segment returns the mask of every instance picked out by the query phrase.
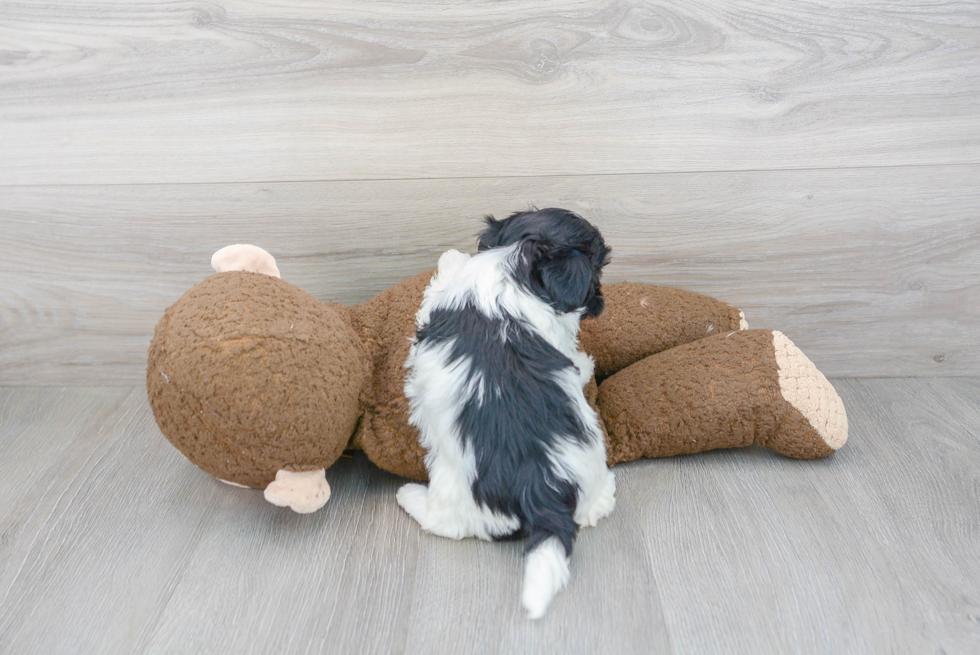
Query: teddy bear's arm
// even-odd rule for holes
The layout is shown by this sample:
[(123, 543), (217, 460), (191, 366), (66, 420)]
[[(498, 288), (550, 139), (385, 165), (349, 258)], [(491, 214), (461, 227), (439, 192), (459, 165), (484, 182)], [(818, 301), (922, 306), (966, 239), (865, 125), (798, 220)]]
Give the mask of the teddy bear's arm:
[(607, 305), (598, 318), (582, 320), (580, 339), (583, 349), (594, 357), (596, 363), (595, 374), (601, 380), (648, 356), (686, 343), (748, 327), (741, 311), (731, 305), (707, 296), (678, 289), (635, 283), (622, 283), (602, 286)]
[(607, 432), (607, 451), (610, 464), (646, 457), (660, 457), (694, 453), (713, 449), (757, 445), (769, 447), (788, 457), (811, 459), (831, 455), (847, 440), (847, 419), (843, 404), (830, 382), (790, 340), (777, 330), (745, 330), (699, 340), (646, 358), (605, 380), (599, 387), (597, 404)]

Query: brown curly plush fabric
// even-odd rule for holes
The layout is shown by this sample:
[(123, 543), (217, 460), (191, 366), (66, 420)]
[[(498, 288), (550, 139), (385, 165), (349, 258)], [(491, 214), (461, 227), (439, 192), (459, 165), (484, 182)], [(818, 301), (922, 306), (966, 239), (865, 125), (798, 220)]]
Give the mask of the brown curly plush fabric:
[(346, 446), (360, 414), (359, 397), (367, 383), (367, 353), (351, 326), (347, 308), (333, 303), (324, 304), (294, 286), (268, 275), (238, 271), (215, 274), (194, 287), (166, 311), (158, 324), (149, 351), (147, 385), (150, 404), (163, 434), (191, 461), (218, 479), (259, 488), (269, 485), (279, 469), (310, 470), (331, 467)]
[[(419, 480), (427, 478), (417, 430), (408, 423), (409, 406), (404, 394), (405, 363), (415, 331), (415, 316), (434, 271), (428, 271), (390, 288), (365, 302), (350, 308), (353, 323), (370, 351), (373, 367), (373, 379), (365, 406), (366, 411), (353, 442), (353, 446), (362, 448), (376, 465), (395, 474)], [(738, 329), (740, 311), (725, 303), (691, 292), (642, 284), (622, 283), (602, 287), (607, 300), (606, 309), (598, 319), (583, 321), (581, 341), (584, 349), (596, 358), (597, 375), (608, 375), (648, 355), (723, 329)], [(595, 409), (596, 387), (593, 380), (586, 389), (586, 396)]]
[[(159, 321), (149, 353), (147, 387), (151, 408), (164, 435), (190, 460), (216, 478), (264, 489), (281, 469), (300, 471), (330, 467), (345, 447), (362, 447), (377, 466), (399, 475), (424, 481), (426, 472), (417, 430), (408, 424), (409, 405), (404, 393), (405, 363), (415, 331), (415, 318), (433, 271), (424, 272), (352, 308), (320, 302), (291, 284), (262, 274), (237, 271), (213, 275), (186, 293)], [(736, 308), (700, 294), (649, 285), (625, 283), (604, 286), (608, 306), (600, 318), (582, 322), (581, 344), (596, 360), (596, 376), (584, 392), (605, 425), (610, 463), (755, 444), (765, 445), (791, 457), (810, 458), (828, 455), (847, 440), (846, 412), (831, 384), (783, 334), (760, 330), (739, 332), (741, 314)]]
[(417, 429), (408, 424), (409, 405), (404, 393), (405, 363), (416, 330), (415, 316), (421, 305), (423, 293), (435, 271), (427, 271), (387, 289), (365, 302), (350, 308), (351, 318), (355, 328), (368, 348), (372, 364), (373, 376), (365, 401), (365, 412), (352, 443), (361, 448), (376, 465), (398, 475), (419, 480), (428, 479), (424, 463), (424, 451), (419, 443)]
[(702, 339), (646, 358), (607, 379), (600, 385), (598, 402), (607, 430), (607, 451), (610, 464), (646, 457), (661, 457), (752, 445), (766, 446), (790, 457), (809, 459), (827, 456), (834, 451), (800, 412), (783, 398), (771, 330), (746, 330)]
[(596, 362), (596, 375), (600, 380), (650, 355), (664, 351), (679, 345), (739, 329), (741, 314), (737, 308), (708, 296), (672, 288), (625, 282), (602, 286), (607, 306), (599, 318), (584, 320), (581, 326), (580, 341), (583, 349), (594, 357)]

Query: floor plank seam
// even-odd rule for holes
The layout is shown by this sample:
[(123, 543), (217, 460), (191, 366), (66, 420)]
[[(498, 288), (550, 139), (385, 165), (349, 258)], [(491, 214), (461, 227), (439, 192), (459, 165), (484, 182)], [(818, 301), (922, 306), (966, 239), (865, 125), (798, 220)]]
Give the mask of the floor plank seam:
[(980, 165), (980, 159), (966, 161), (946, 161), (942, 162), (810, 167), (748, 168), (714, 169), (690, 169), (662, 171), (628, 171), (577, 173), (556, 173), (472, 176), (330, 178), (247, 180), (233, 180), (194, 182), (139, 182), (117, 183), (82, 183), (76, 184), (56, 183), (34, 184), (7, 184), (0, 181), (0, 189), (55, 188), (108, 188), (133, 187), (201, 186), (316, 184), (372, 183), (391, 182), (442, 182), (474, 180), (508, 180), (564, 178), (691, 175), (837, 171), (878, 170), (918, 168), (967, 167)]

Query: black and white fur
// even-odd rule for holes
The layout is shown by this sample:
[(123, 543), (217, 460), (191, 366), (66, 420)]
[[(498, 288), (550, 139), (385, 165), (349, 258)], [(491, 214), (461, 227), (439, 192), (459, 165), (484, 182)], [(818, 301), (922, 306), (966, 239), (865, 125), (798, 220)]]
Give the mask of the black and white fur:
[(417, 316), (417, 335), (408, 357), (405, 390), (411, 409), (410, 422), (419, 428), (430, 485), (406, 484), (397, 492), (398, 502), (427, 532), (456, 539), (474, 536), (485, 539), (527, 538), (522, 601), (531, 618), (542, 617), (553, 597), (569, 580), (568, 560), (578, 526), (592, 526), (614, 509), (615, 479), (607, 467), (604, 439), (595, 413), (588, 404), (582, 390), (593, 374), (594, 361), (578, 347), (579, 319), (597, 315), (604, 309), (599, 276), (610, 255), (597, 229), (573, 212), (555, 208), (518, 213), (500, 222), (488, 217), (486, 230), (481, 234), (478, 254), (471, 256), (452, 250), (443, 254)]

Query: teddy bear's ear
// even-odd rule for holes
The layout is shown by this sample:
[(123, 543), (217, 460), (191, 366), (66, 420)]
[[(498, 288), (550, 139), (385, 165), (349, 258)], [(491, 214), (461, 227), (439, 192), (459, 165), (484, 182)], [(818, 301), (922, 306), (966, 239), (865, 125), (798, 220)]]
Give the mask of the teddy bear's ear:
[(491, 215), (485, 215), (484, 220), (487, 227), (480, 234), (478, 240), (478, 251), (483, 251), (501, 245), (500, 241), (501, 233), (506, 221), (502, 220), (498, 221)]

